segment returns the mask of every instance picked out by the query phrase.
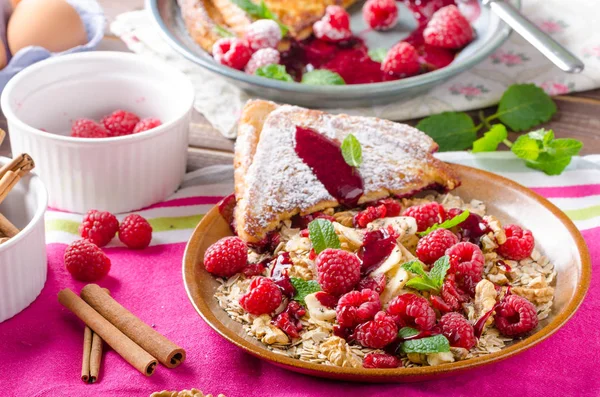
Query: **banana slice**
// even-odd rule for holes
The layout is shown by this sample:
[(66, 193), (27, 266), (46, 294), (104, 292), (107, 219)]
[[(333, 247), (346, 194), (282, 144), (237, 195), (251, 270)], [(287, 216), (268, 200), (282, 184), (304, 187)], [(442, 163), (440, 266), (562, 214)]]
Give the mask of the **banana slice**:
[(322, 305), (316, 297), (316, 293), (306, 295), (305, 301), (309, 314), (310, 318), (323, 321), (332, 321), (336, 318), (336, 314), (335, 310)]

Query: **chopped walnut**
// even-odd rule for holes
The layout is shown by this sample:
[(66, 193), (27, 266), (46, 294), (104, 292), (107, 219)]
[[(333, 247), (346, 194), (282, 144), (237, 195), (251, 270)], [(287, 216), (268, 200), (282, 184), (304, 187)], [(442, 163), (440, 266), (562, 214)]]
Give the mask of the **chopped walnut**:
[(307, 307), (310, 318), (323, 321), (333, 321), (336, 317), (336, 312), (335, 310), (322, 305), (316, 296), (316, 293), (306, 295), (305, 299), (306, 307)]
[(330, 362), (334, 365), (342, 367), (347, 367), (358, 368), (362, 367), (362, 361), (360, 357), (351, 351), (350, 347), (343, 338), (332, 336), (319, 345), (319, 350), (321, 354), (325, 355)]
[(489, 233), (489, 234), (482, 236), (480, 240), (482, 246), (482, 250), (484, 253), (487, 252), (494, 251), (498, 246), (495, 241), (492, 233)]
[[(205, 394), (201, 391), (197, 389), (193, 388), (189, 390), (175, 391), (170, 391), (164, 390), (159, 392), (155, 392), (150, 395), (150, 397), (213, 397), (213, 394)], [(226, 397), (222, 394), (220, 394), (216, 397)]]
[(503, 245), (506, 241), (506, 235), (499, 220), (498, 220), (493, 216), (487, 215), (483, 217), (486, 222), (491, 230), (494, 238), (498, 245)]
[(277, 344), (288, 344), (290, 341), (287, 335), (283, 331), (276, 327), (271, 324), (271, 316), (264, 314), (260, 316), (255, 318), (249, 330), (260, 340), (264, 343), (268, 345)]
[(426, 364), (427, 362), (427, 357), (425, 354), (417, 353), (407, 353), (407, 358), (412, 362), (418, 364)]
[(465, 359), (469, 353), (469, 350), (464, 348), (458, 347), (450, 347), (450, 351), (453, 355), (455, 360), (458, 361)]
[[(487, 313), (492, 310), (496, 302), (497, 292), (493, 283), (488, 280), (483, 279), (476, 285), (475, 292), (474, 304), (475, 314), (474, 318), (477, 320)], [(486, 322), (486, 326), (491, 325), (493, 321), (493, 317), (491, 315)]]
[(552, 301), (554, 294), (554, 288), (549, 286), (541, 288), (517, 287), (512, 287), (511, 292), (517, 295), (524, 297), (535, 305), (539, 305), (550, 302)]
[(364, 236), (364, 232), (359, 229), (355, 229), (351, 227), (347, 227), (337, 222), (333, 222), (333, 226), (343, 248), (349, 251), (357, 251), (362, 245), (363, 240)]
[(337, 222), (347, 227), (352, 227), (354, 226), (353, 222), (354, 216), (358, 213), (355, 211), (342, 211), (334, 214), (333, 216)]
[(440, 365), (443, 364), (447, 363), (451, 363), (455, 361), (454, 356), (452, 352), (442, 352), (438, 353), (428, 353), (427, 356), (427, 363), (432, 366)]
[(300, 278), (306, 280), (312, 280), (314, 273), (314, 266), (313, 262), (309, 260), (306, 256), (300, 256), (293, 254), (290, 257), (293, 265), (288, 271), (290, 277)]

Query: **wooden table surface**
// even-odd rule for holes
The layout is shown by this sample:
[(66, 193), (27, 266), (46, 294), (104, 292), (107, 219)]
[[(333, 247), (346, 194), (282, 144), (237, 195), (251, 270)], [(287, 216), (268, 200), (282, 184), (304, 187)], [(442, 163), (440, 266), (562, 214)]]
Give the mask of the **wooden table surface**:
[[(600, 88), (596, 90), (554, 97), (558, 107), (558, 111), (551, 122), (547, 123), (544, 127), (553, 129), (557, 137), (571, 137), (581, 140), (584, 144), (581, 154), (600, 154)], [(226, 138), (208, 124), (201, 114), (196, 113), (193, 115), (190, 136), (190, 144), (188, 162), (188, 170), (196, 169), (215, 164), (232, 164), (233, 141)], [(143, 0), (99, 0), (105, 11), (109, 23), (120, 13), (143, 8)], [(117, 38), (113, 37), (108, 32), (100, 47), (103, 50), (118, 50), (127, 51), (126, 47)], [(0, 148), (0, 154), (5, 156), (10, 153), (7, 141)], [(0, 114), (0, 128), (6, 129), (6, 121)], [(410, 120), (408, 124), (414, 124), (419, 120)], [(477, 114), (475, 110), (472, 114)]]

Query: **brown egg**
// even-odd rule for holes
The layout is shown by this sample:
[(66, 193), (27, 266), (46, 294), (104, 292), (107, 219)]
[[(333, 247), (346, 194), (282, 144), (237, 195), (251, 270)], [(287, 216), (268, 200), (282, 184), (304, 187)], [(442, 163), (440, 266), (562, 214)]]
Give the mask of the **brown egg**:
[(61, 52), (87, 42), (87, 35), (82, 21), (75, 9), (64, 0), (22, 0), (15, 9), (8, 23), (7, 34), (8, 47), (13, 55), (22, 48), (33, 45), (44, 47), (52, 52)]
[(4, 68), (6, 66), (7, 62), (7, 58), (6, 49), (2, 40), (0, 38), (0, 70)]

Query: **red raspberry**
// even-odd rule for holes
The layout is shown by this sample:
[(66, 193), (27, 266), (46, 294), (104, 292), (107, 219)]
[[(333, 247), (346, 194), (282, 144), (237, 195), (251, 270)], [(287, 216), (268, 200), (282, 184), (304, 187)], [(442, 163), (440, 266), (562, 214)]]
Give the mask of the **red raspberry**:
[(248, 312), (255, 315), (267, 314), (276, 310), (282, 302), (282, 293), (278, 286), (271, 279), (263, 277), (255, 277), (250, 284), (249, 292), (244, 295), (240, 298), (240, 305)]
[(397, 337), (398, 329), (393, 318), (382, 311), (380, 311), (375, 315), (374, 319), (365, 323), (359, 325), (356, 329), (353, 335), (356, 341), (364, 347), (378, 349), (382, 348), (393, 342)]
[(79, 119), (72, 122), (71, 133), (71, 137), (86, 138), (104, 138), (109, 136), (109, 132), (101, 125), (92, 120), (88, 119)]
[(398, 9), (395, 0), (368, 0), (364, 5), (362, 9), (363, 18), (372, 29), (381, 30), (387, 30), (392, 28), (396, 25), (398, 18)]
[(357, 290), (360, 291), (367, 289), (373, 290), (379, 294), (381, 294), (385, 288), (387, 282), (386, 278), (384, 274), (380, 274), (373, 277), (371, 276), (366, 276), (361, 279), (356, 287)]
[(244, 69), (251, 57), (252, 53), (250, 49), (246, 43), (236, 38), (221, 38), (215, 42), (212, 48), (212, 53), (215, 60), (219, 63), (232, 68), (240, 70)]
[(147, 118), (140, 121), (136, 124), (134, 128), (133, 133), (137, 133), (149, 130), (157, 127), (161, 125), (162, 124), (160, 120), (156, 118)]
[(406, 77), (418, 74), (420, 70), (420, 65), (418, 59), (418, 54), (415, 48), (411, 44), (404, 42), (399, 42), (390, 49), (386, 55), (381, 65), (381, 70), (387, 74), (396, 75), (403, 77)]
[(372, 319), (381, 309), (381, 303), (379, 299), (379, 294), (369, 289), (366, 289), (361, 291), (352, 291), (345, 294), (339, 299), (336, 310), (336, 319), (340, 326), (347, 328), (351, 328)]
[(326, 13), (321, 20), (314, 23), (313, 30), (316, 37), (322, 40), (332, 42), (334, 43), (348, 39), (352, 36), (352, 32), (350, 30), (350, 19), (349, 15), (343, 7), (334, 5), (331, 5), (326, 7)]
[(82, 237), (91, 241), (99, 247), (107, 245), (116, 234), (119, 228), (119, 223), (116, 217), (112, 214), (108, 212), (103, 212), (95, 210), (90, 210), (84, 217), (82, 222), (79, 227), (79, 233)]
[(418, 51), (421, 56), (420, 61), (423, 68), (427, 71), (433, 71), (444, 67), (449, 65), (455, 59), (456, 55), (454, 51), (438, 47), (434, 47), (425, 44), (419, 48), (418, 47)]
[(130, 214), (124, 218), (119, 227), (119, 238), (128, 248), (135, 249), (142, 249), (148, 247), (152, 239), (152, 227), (145, 218), (137, 214)]
[(460, 242), (451, 247), (446, 250), (445, 254), (449, 256), (450, 260), (450, 268), (447, 273), (452, 273), (457, 275), (457, 277), (468, 275), (479, 280), (481, 279), (485, 261), (484, 256), (480, 248), (475, 244), (467, 242)]
[(474, 333), (474, 328), (465, 317), (460, 314), (455, 312), (451, 312), (443, 315), (439, 321), (441, 332), (449, 341), (451, 346), (464, 348), (468, 350), (475, 346), (477, 342)]
[(245, 72), (249, 74), (255, 74), (256, 70), (261, 67), (266, 66), (272, 64), (279, 64), (280, 60), (280, 55), (278, 51), (272, 48), (263, 48), (255, 52), (251, 57), (245, 68)]
[(442, 312), (452, 311), (456, 311), (460, 309), (462, 304), (470, 300), (469, 296), (457, 286), (456, 278), (454, 274), (448, 274), (442, 286), (441, 295), (442, 303), (432, 297), (432, 305)]
[(499, 254), (508, 259), (513, 260), (521, 260), (530, 256), (534, 247), (534, 240), (531, 231), (523, 229), (517, 225), (511, 224), (504, 226), (504, 228), (507, 239), (505, 243), (499, 246), (497, 250)]
[(306, 310), (297, 302), (292, 300), (288, 304), (284, 312), (280, 313), (272, 322), (274, 325), (283, 330), (286, 334), (292, 338), (299, 338), (299, 331), (301, 331), (303, 327), (300, 318), (306, 314)]
[(357, 256), (349, 252), (338, 249), (332, 249), (328, 248), (320, 253), (316, 258), (315, 265), (317, 269), (317, 278), (322, 290), (333, 295), (341, 295), (352, 290), (355, 285), (360, 281), (360, 275), (361, 263)]
[(246, 244), (238, 237), (231, 236), (222, 238), (207, 248), (204, 254), (204, 266), (208, 272), (219, 277), (229, 277), (241, 271), (247, 264), (248, 257)]
[[(282, 32), (278, 24), (274, 20), (266, 19), (262, 19), (254, 22), (246, 28), (245, 38), (251, 50), (256, 51), (266, 48), (276, 49), (282, 37)], [(279, 62), (271, 62), (275, 64)]]
[(261, 275), (264, 271), (266, 267), (265, 266), (261, 261), (260, 263), (248, 264), (244, 266), (241, 272), (243, 273), (246, 278), (250, 278), (256, 276)]
[(111, 261), (101, 249), (90, 241), (85, 239), (81, 239), (74, 242), (66, 248), (64, 256), (65, 267), (74, 278), (80, 281), (91, 282), (96, 281), (107, 275), (111, 267)]
[(472, 41), (474, 33), (469, 21), (463, 16), (455, 5), (449, 5), (440, 9), (434, 13), (423, 33), (425, 43), (433, 46), (454, 49), (460, 49)]
[(364, 357), (363, 362), (363, 368), (397, 368), (402, 366), (402, 362), (395, 356), (389, 354), (381, 353), (369, 353)]
[(383, 199), (376, 202), (380, 205), (384, 205), (386, 209), (386, 216), (389, 217), (395, 217), (400, 215), (401, 211), (401, 204), (397, 201), (391, 198), (386, 198), (388, 199)]
[(407, 208), (404, 212), (404, 216), (412, 217), (415, 218), (419, 232), (424, 231), (429, 227), (443, 222), (446, 219), (444, 207), (435, 201), (430, 203), (414, 206)]
[(436, 316), (434, 311), (425, 298), (410, 293), (406, 293), (393, 298), (390, 302), (387, 309), (387, 313), (394, 318), (399, 328), (406, 327), (410, 327), (425, 331), (431, 329), (435, 324)]
[(534, 329), (538, 324), (537, 312), (535, 306), (525, 298), (517, 295), (509, 295), (502, 301), (497, 309), (494, 317), (496, 327), (504, 336), (520, 336)]
[(315, 296), (320, 303), (322, 305), (329, 308), (335, 308), (338, 302), (339, 298), (335, 296), (329, 294), (322, 291), (315, 292)]
[(140, 120), (138, 116), (133, 113), (122, 110), (117, 110), (109, 115), (104, 117), (101, 121), (104, 126), (108, 131), (110, 136), (120, 136), (132, 134), (134, 131), (135, 127)]
[(433, 264), (437, 260), (445, 254), (446, 250), (459, 242), (459, 240), (457, 236), (449, 230), (445, 229), (437, 229), (420, 239), (417, 245), (416, 254), (421, 261), (429, 265)]
[(386, 206), (382, 204), (383, 205), (372, 206), (368, 207), (354, 216), (353, 221), (355, 227), (361, 228), (365, 228), (368, 224), (376, 219), (378, 219), (386, 217), (387, 209), (386, 211)]

